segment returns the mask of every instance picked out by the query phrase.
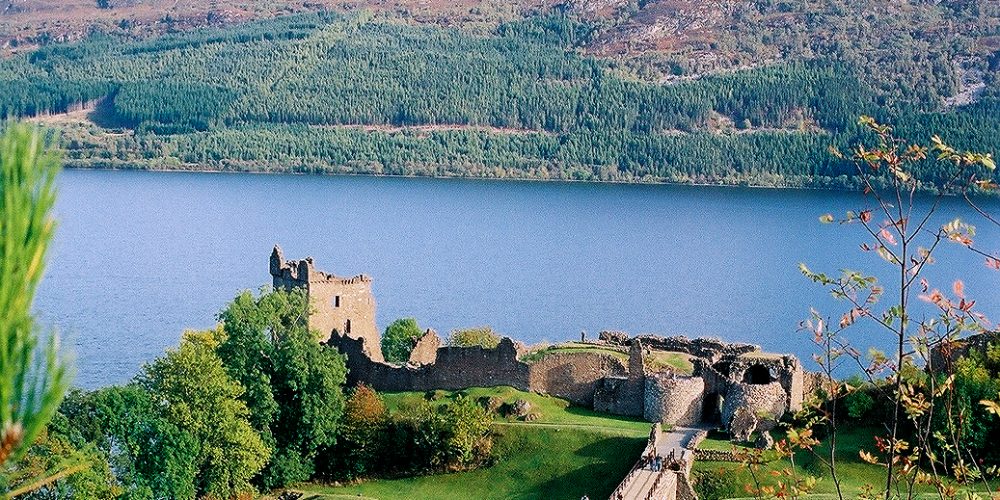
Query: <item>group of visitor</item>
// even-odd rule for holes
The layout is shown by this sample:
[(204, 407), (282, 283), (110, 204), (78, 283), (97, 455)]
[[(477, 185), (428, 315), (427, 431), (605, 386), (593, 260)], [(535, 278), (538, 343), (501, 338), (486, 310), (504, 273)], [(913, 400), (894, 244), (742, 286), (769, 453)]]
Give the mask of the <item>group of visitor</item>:
[(650, 453), (645, 457), (643, 461), (642, 468), (645, 468), (654, 472), (658, 472), (662, 469), (663, 463), (662, 457), (656, 456), (654, 452), (650, 450)]

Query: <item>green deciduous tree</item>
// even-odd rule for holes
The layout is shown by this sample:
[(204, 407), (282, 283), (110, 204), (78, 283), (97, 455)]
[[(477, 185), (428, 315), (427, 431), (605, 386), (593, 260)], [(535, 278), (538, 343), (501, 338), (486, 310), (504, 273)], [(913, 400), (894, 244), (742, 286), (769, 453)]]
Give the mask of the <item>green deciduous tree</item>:
[(308, 300), (303, 292), (276, 290), (255, 296), (249, 292), (242, 293), (219, 315), (226, 338), (217, 348), (229, 374), (247, 388), (242, 397), (251, 411), (251, 422), (269, 445), (275, 449), (275, 454), (261, 475), (260, 484), (267, 490), (311, 479), (318, 453), (336, 442), (338, 423), (343, 411), (342, 387), (346, 379), (346, 369), (342, 355), (320, 344), (318, 333), (308, 329)]
[(60, 407), (59, 416), (56, 421), (65, 420), (63, 432), (76, 444), (91, 443), (104, 453), (111, 465), (119, 482), (123, 485), (125, 498), (166, 498), (189, 499), (197, 497), (195, 483), (198, 472), (198, 443), (193, 435), (168, 421), (145, 388), (133, 383), (125, 386), (114, 386), (90, 392), (72, 391)]
[(256, 491), (250, 481), (267, 463), (271, 452), (250, 424), (248, 407), (240, 398), (244, 393), (244, 388), (228, 374), (215, 349), (226, 337), (221, 330), (185, 333), (179, 348), (168, 350), (164, 356), (147, 365), (138, 380), (140, 385), (150, 393), (154, 407), (160, 410), (166, 421), (190, 435), (197, 445), (195, 488), (198, 496), (229, 498)]
[(43, 477), (60, 468), (68, 461), (83, 462), (87, 464), (86, 468), (47, 483), (35, 490), (16, 497), (22, 500), (43, 500), (63, 498), (98, 499), (112, 499), (121, 495), (123, 489), (111, 472), (110, 466), (104, 455), (88, 444), (79, 449), (65, 437), (49, 429), (40, 433), (31, 447), (13, 466), (13, 483), (17, 484), (31, 478)]
[(384, 358), (389, 362), (404, 363), (408, 360), (417, 340), (423, 333), (414, 318), (403, 318), (395, 321), (388, 326), (385, 331), (382, 338), (382, 350)]

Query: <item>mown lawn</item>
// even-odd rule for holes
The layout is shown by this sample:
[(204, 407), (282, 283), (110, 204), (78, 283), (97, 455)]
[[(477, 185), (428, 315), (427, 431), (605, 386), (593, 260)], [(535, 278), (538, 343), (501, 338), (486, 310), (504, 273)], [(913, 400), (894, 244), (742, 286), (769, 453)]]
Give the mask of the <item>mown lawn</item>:
[[(375, 480), (347, 486), (307, 485), (299, 488), (307, 493), (306, 499), (320, 500), (340, 498), (405, 499), (578, 499), (586, 495), (593, 499), (608, 497), (639, 456), (648, 436), (650, 424), (633, 419), (604, 415), (588, 410), (569, 406), (566, 401), (541, 395), (525, 393), (508, 387), (471, 389), (464, 391), (439, 393), (433, 404), (456, 396), (459, 392), (470, 397), (495, 396), (509, 402), (522, 398), (530, 402), (539, 419), (530, 423), (501, 419), (496, 422), (494, 444), (496, 463), (489, 467), (473, 471), (389, 480)], [(424, 393), (391, 393), (384, 395), (388, 407), (395, 408), (424, 399)]]

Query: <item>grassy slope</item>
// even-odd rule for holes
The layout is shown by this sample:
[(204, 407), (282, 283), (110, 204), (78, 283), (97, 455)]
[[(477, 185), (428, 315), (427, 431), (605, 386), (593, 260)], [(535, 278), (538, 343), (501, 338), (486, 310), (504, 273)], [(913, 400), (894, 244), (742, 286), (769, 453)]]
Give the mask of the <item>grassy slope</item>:
[(337, 488), (318, 486), (305, 489), (310, 493), (306, 498), (328, 498), (349, 497), (427, 499), (512, 498), (580, 498), (585, 494), (593, 498), (607, 497), (632, 465), (631, 457), (638, 457), (646, 440), (623, 431), (516, 427), (499, 428), (496, 440), (500, 462), (490, 468), (467, 472), (391, 480), (380, 480)]
[(654, 370), (658, 370), (664, 368), (670, 368), (682, 374), (689, 374), (693, 373), (694, 367), (690, 355), (684, 353), (674, 352), (654, 351), (646, 359), (646, 363), (648, 367)]
[[(564, 400), (503, 388), (472, 388), (462, 392), (471, 397), (496, 396), (508, 402), (521, 398), (528, 400), (541, 417), (533, 423), (499, 421), (496, 427), (495, 450), (499, 459), (494, 466), (474, 471), (400, 479), (371, 481), (355, 485), (339, 487), (312, 485), (303, 488), (312, 499), (353, 498), (461, 499), (476, 498), (580, 498), (585, 494), (592, 498), (607, 497), (639, 456), (649, 430), (649, 424), (632, 419), (603, 415), (585, 409), (570, 407)], [(385, 395), (386, 404), (392, 409), (423, 399), (424, 393), (391, 393)], [(441, 402), (455, 396), (456, 392), (445, 392)]]
[(521, 361), (531, 364), (538, 361), (551, 354), (564, 354), (581, 353), (604, 354), (614, 357), (625, 362), (628, 362), (628, 354), (617, 350), (605, 348), (598, 345), (575, 342), (567, 342), (542, 348), (531, 352), (521, 358)]

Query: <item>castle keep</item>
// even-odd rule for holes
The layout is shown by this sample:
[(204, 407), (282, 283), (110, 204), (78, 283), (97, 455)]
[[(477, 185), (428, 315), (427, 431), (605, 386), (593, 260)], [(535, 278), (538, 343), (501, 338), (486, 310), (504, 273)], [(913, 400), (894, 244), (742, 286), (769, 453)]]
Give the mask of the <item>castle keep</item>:
[(375, 323), (375, 302), (371, 287), (371, 279), (363, 274), (348, 278), (339, 277), (315, 269), (312, 258), (297, 260), (285, 261), (281, 248), (275, 245), (270, 257), (270, 271), (275, 289), (291, 290), (296, 288), (304, 289), (313, 309), (309, 319), (309, 328), (321, 332), (323, 342), (334, 336), (346, 336), (352, 338), (365, 340), (365, 354), (374, 361), (382, 361), (380, 342), (380, 334)]
[[(429, 329), (416, 343), (407, 364), (386, 363), (381, 353), (380, 336), (375, 324), (375, 303), (371, 290), (371, 279), (363, 275), (343, 279), (315, 269), (312, 259), (285, 261), (280, 248), (276, 246), (270, 258), (270, 270), (275, 288), (304, 288), (314, 309), (309, 326), (321, 332), (327, 345), (346, 355), (349, 385), (363, 383), (379, 391), (403, 391), (456, 390), (480, 386), (509, 386), (526, 391), (552, 395), (602, 412), (640, 417), (672, 426), (718, 425), (736, 433), (751, 433), (760, 423), (777, 421), (785, 412), (800, 410), (809, 383), (801, 365), (795, 356), (765, 353), (756, 345), (727, 343), (710, 339), (643, 335), (635, 337), (604, 331), (598, 340), (583, 344), (587, 349), (541, 351), (530, 356), (527, 347), (505, 337), (496, 348), (445, 346), (435, 332)], [(688, 359), (692, 368), (687, 370), (650, 362), (659, 354)]]

